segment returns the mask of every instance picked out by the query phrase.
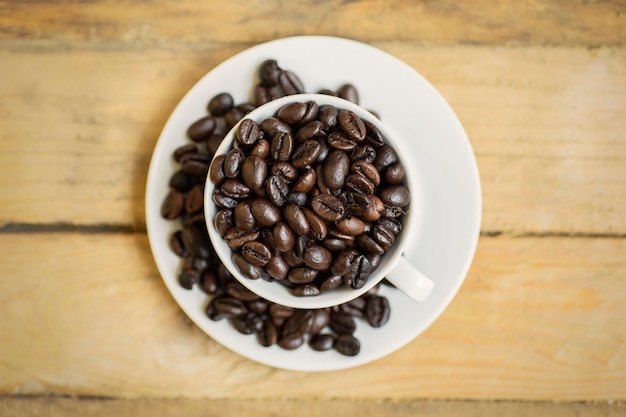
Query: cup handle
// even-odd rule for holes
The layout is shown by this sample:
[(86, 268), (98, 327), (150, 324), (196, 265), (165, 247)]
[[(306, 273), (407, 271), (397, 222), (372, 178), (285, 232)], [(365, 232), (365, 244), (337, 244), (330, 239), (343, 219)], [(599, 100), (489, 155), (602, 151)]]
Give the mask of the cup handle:
[(412, 299), (419, 302), (424, 301), (431, 292), (434, 286), (433, 281), (429, 279), (408, 262), (404, 256), (400, 256), (397, 263), (389, 273), (387, 273), (386, 278), (395, 286)]

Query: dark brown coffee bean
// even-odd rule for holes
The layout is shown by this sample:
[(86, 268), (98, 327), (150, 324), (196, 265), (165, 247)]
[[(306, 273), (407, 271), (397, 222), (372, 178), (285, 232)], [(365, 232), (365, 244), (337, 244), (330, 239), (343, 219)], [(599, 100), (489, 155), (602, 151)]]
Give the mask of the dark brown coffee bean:
[(374, 162), (377, 156), (377, 152), (372, 146), (360, 144), (354, 150), (351, 155), (351, 160), (354, 161), (363, 160), (372, 163)]
[(278, 332), (276, 327), (270, 319), (266, 319), (268, 320), (264, 320), (261, 329), (256, 332), (257, 339), (258, 343), (265, 347), (268, 347), (276, 344), (278, 337)]
[(384, 226), (380, 224), (374, 226), (373, 230), (371, 232), (372, 239), (377, 243), (387, 252), (393, 244), (395, 240), (395, 236), (392, 231), (388, 229)]
[(204, 204), (204, 191), (202, 186), (196, 185), (188, 192), (185, 198), (185, 203), (184, 208), (187, 213), (195, 213), (199, 211), (203, 208)]
[(295, 204), (300, 207), (304, 207), (309, 199), (305, 193), (297, 192), (295, 193), (290, 193), (288, 197), (288, 201), (291, 203)]
[(223, 237), (229, 247), (234, 248), (238, 248), (242, 247), (245, 243), (257, 240), (260, 235), (258, 228), (248, 229), (250, 230), (244, 230), (236, 226), (233, 226), (227, 230)]
[(224, 92), (216, 95), (212, 97), (207, 106), (207, 109), (212, 115), (220, 117), (225, 115), (229, 110), (233, 108), (234, 102), (233, 97), (228, 93)]
[(273, 229), (273, 236), (276, 247), (279, 251), (284, 252), (290, 250), (294, 247), (296, 239), (296, 235), (288, 225), (287, 223), (283, 222), (277, 222)]
[(197, 154), (199, 151), (198, 147), (194, 144), (185, 144), (175, 149), (174, 153), (173, 154), (174, 159), (176, 162), (180, 162), (183, 157), (184, 156), (190, 154)]
[(272, 158), (276, 161), (288, 161), (291, 157), (293, 150), (294, 143), (291, 134), (288, 132), (277, 131), (272, 138), (270, 150), (270, 154)]
[(342, 334), (337, 337), (334, 344), (334, 348), (340, 353), (347, 356), (355, 356), (359, 354), (360, 350), (360, 344), (359, 340), (352, 335), (348, 334)]
[(345, 214), (345, 208), (340, 199), (330, 194), (320, 194), (311, 199), (311, 207), (316, 214), (323, 219), (330, 222), (335, 222), (341, 220)]
[(400, 161), (394, 149), (387, 145), (385, 145), (377, 149), (376, 154), (376, 158), (373, 163), (376, 168), (379, 172), (383, 172), (387, 167)]
[(270, 142), (265, 139), (259, 139), (254, 145), (247, 156), (255, 156), (263, 160), (264, 160), (269, 156), (270, 150)]
[(260, 299), (260, 297), (256, 294), (247, 288), (242, 284), (236, 280), (232, 280), (226, 284), (225, 288), (228, 295), (244, 302), (248, 302)]
[(341, 131), (337, 130), (329, 134), (327, 138), (327, 142), (330, 147), (334, 149), (340, 150), (345, 152), (354, 150), (356, 147), (356, 142)]
[(347, 249), (353, 247), (353, 241), (351, 242), (347, 240), (334, 237), (327, 237), (324, 241), (324, 245), (329, 251), (334, 252), (339, 252)]
[(294, 286), (291, 290), (291, 294), (297, 297), (312, 297), (316, 296), (320, 294), (320, 290), (314, 285), (308, 285), (298, 285)]
[(277, 61), (273, 59), (269, 59), (260, 64), (258, 71), (258, 74), (261, 84), (265, 86), (274, 86), (278, 84), (278, 77), (282, 70), (278, 65)]
[(281, 207), (288, 202), (289, 190), (289, 186), (282, 177), (278, 176), (270, 176), (266, 183), (266, 194), (268, 199), (276, 206)]
[(353, 334), (356, 330), (357, 325), (353, 317), (345, 313), (331, 313), (330, 318), (329, 327), (336, 333), (340, 335), (343, 334)]
[(282, 280), (286, 278), (289, 271), (289, 266), (284, 259), (280, 256), (275, 255), (271, 257), (271, 258), (265, 266), (265, 270), (270, 277), (276, 280)]
[(247, 302), (246, 304), (248, 311), (249, 311), (256, 314), (263, 314), (267, 312), (269, 307), (269, 305), (267, 301), (263, 299), (259, 298), (255, 299), (255, 300)]
[(362, 234), (356, 238), (359, 245), (364, 249), (366, 253), (378, 254), (382, 255), (385, 251), (373, 238), (366, 234)]
[(287, 204), (283, 210), (285, 220), (291, 229), (298, 235), (306, 235), (309, 231), (310, 226), (304, 214), (298, 205), (291, 203)]
[[(223, 237), (228, 229), (233, 226), (233, 210), (225, 208), (219, 210), (216, 214), (214, 220), (214, 225), (219, 235)], [(249, 230), (248, 228), (243, 230)]]
[(180, 257), (185, 257), (190, 255), (188, 250), (185, 248), (184, 243), (182, 237), (182, 230), (175, 231), (170, 237), (169, 246), (173, 253)]
[(238, 179), (232, 179), (228, 178), (222, 183), (221, 190), (224, 195), (238, 200), (249, 197), (251, 195), (251, 191), (249, 187), (243, 182)]
[(315, 168), (308, 167), (304, 172), (295, 182), (291, 189), (292, 192), (296, 192), (309, 193), (316, 183), (317, 178)]
[(291, 307), (285, 306), (278, 304), (271, 304), (270, 307), (270, 315), (273, 317), (283, 318), (284, 319), (290, 317), (295, 313), (295, 309)]
[(302, 82), (297, 75), (290, 71), (284, 70), (279, 73), (278, 78), (278, 84), (283, 91), (287, 95), (299, 94), (305, 92)]
[(226, 176), (224, 172), (224, 165), (225, 155), (217, 155), (214, 159), (210, 166), (210, 170), (209, 175), (211, 182), (216, 185), (220, 185), (224, 180)]
[(373, 296), (368, 298), (366, 306), (365, 313), (368, 323), (373, 327), (377, 328), (381, 327), (387, 323), (389, 319), (390, 315), (390, 307), (388, 299), (384, 297), (380, 296)]
[(300, 123), (305, 115), (307, 108), (307, 104), (300, 102), (293, 102), (285, 105), (280, 108), (277, 113), (277, 118), (288, 124), (295, 125)]
[(260, 279), (263, 275), (263, 269), (258, 266), (250, 264), (243, 256), (235, 252), (232, 256), (232, 260), (235, 265), (242, 274), (248, 278), (253, 280)]
[(201, 178), (205, 178), (209, 170), (211, 160), (208, 155), (202, 154), (196, 153), (198, 154), (187, 154), (182, 157), (180, 161), (182, 170), (193, 177)]
[(202, 274), (200, 282), (202, 290), (206, 293), (210, 295), (214, 295), (220, 290), (221, 282), (215, 271), (205, 270)]
[(358, 254), (355, 250), (348, 249), (341, 252), (335, 256), (333, 262), (331, 266), (330, 272), (334, 275), (343, 276), (349, 273), (354, 259)]
[(271, 253), (269, 249), (263, 244), (257, 241), (253, 241), (245, 243), (241, 248), (241, 251), (243, 256), (250, 264), (258, 266), (263, 266), (267, 264), (271, 258)]
[(193, 185), (193, 181), (190, 175), (183, 171), (179, 170), (172, 175), (169, 182), (169, 186), (174, 189), (178, 191), (185, 192), (189, 190)]
[(358, 289), (363, 287), (367, 281), (372, 272), (372, 268), (370, 263), (366, 256), (362, 255), (359, 255), (354, 258), (350, 270), (348, 274), (344, 275), (344, 283), (348, 288)]
[(209, 154), (214, 155), (216, 152), (221, 143), (224, 138), (224, 136), (221, 132), (216, 134), (215, 132), (209, 136), (205, 141), (206, 148), (209, 153)]
[(380, 191), (379, 195), (384, 204), (391, 206), (404, 208), (409, 204), (410, 200), (410, 195), (409, 190), (405, 186), (399, 185), (392, 185), (384, 188)]
[(295, 134), (294, 139), (297, 144), (301, 143), (308, 140), (313, 140), (322, 139), (326, 137), (327, 133), (325, 127), (321, 122), (317, 120), (313, 120), (302, 125)]
[(335, 225), (337, 229), (342, 233), (351, 236), (357, 236), (362, 234), (365, 230), (365, 225), (363, 221), (359, 218), (354, 216), (349, 216), (351, 217), (346, 217), (338, 221)]
[(378, 148), (384, 145), (384, 138), (382, 134), (378, 128), (373, 124), (369, 121), (363, 120), (366, 128), (366, 132), (365, 143), (375, 148)]
[(287, 350), (294, 350), (300, 348), (304, 343), (304, 337), (302, 336), (298, 336), (290, 338), (285, 337), (281, 338), (277, 343), (280, 348)]
[(330, 334), (318, 334), (314, 336), (309, 340), (309, 345), (313, 350), (318, 351), (326, 351), (332, 349), (335, 342), (335, 337)]
[(249, 335), (254, 333), (254, 330), (250, 324), (245, 318), (241, 317), (235, 317), (230, 319), (230, 321), (234, 328), (240, 333), (244, 335)]
[(345, 180), (345, 187), (348, 191), (368, 196), (368, 197), (373, 195), (375, 190), (375, 185), (368, 178), (361, 174), (357, 174), (353, 173), (348, 175)]
[(296, 168), (288, 162), (281, 161), (274, 164), (271, 169), (271, 175), (279, 176), (289, 183), (293, 181), (298, 178), (298, 172)]
[(367, 209), (361, 216), (362, 219), (366, 221), (375, 221), (379, 219), (385, 209), (384, 203), (376, 195), (370, 196), (370, 203), (367, 208)]
[(364, 141), (366, 133), (366, 128), (364, 123), (354, 112), (347, 110), (340, 110), (338, 116), (337, 120), (340, 127), (345, 132), (347, 136), (358, 142)]
[(253, 216), (251, 210), (251, 206), (249, 201), (241, 201), (231, 212), (230, 218), (228, 220), (243, 231), (248, 231), (254, 229), (256, 226), (256, 221)]
[(309, 101), (305, 103), (306, 105), (306, 109), (304, 114), (302, 118), (299, 123), (301, 124), (305, 124), (309, 122), (317, 119), (319, 112), (319, 106), (317, 102), (315, 101)]
[(350, 168), (350, 159), (346, 153), (338, 150), (331, 150), (323, 165), (324, 180), (327, 186), (333, 189), (340, 189), (344, 187), (345, 180)]
[(293, 154), (292, 163), (296, 168), (301, 169), (310, 165), (318, 159), (321, 150), (321, 146), (317, 141), (313, 140), (306, 140), (297, 147), (296, 148)]
[(239, 200), (235, 198), (225, 195), (221, 189), (215, 188), (212, 194), (212, 199), (216, 206), (220, 208), (234, 208), (238, 204)]
[(199, 223), (195, 223), (182, 228), (182, 237), (185, 247), (194, 258), (206, 259), (210, 256), (212, 247), (209, 241), (208, 234), (205, 226)]
[(284, 324), (282, 328), (282, 333), (283, 337), (289, 339), (301, 337), (308, 333), (314, 319), (314, 313), (309, 310), (297, 310), (292, 316), (286, 319)]
[(240, 121), (245, 117), (245, 113), (237, 107), (234, 107), (229, 110), (223, 115), (223, 119), (228, 129), (232, 128)]
[(321, 246), (317, 245), (309, 245), (305, 250), (303, 255), (303, 259), (306, 265), (310, 267), (319, 271), (329, 270), (332, 260), (332, 254), (325, 248)]
[(359, 160), (354, 162), (350, 167), (350, 171), (354, 173), (363, 175), (366, 178), (375, 186), (378, 186), (380, 183), (380, 174), (373, 164), (363, 160)]
[(306, 267), (301, 267), (297, 268), (294, 268), (290, 270), (287, 277), (289, 281), (295, 284), (308, 284), (312, 282), (316, 279), (319, 272), (314, 269)]
[(317, 241), (323, 241), (328, 233), (328, 227), (326, 221), (312, 211), (308, 209), (302, 209), (302, 213), (303, 213), (309, 226), (309, 231), (306, 235)]
[(211, 116), (205, 116), (192, 123), (187, 130), (187, 134), (190, 139), (195, 142), (201, 142), (209, 138), (216, 126), (216, 120)]
[(268, 200), (264, 198), (257, 198), (252, 200), (251, 207), (251, 211), (258, 224), (262, 226), (268, 227), (272, 226), (281, 219), (281, 212), (279, 208), (274, 205)]
[(240, 300), (232, 297), (226, 296), (221, 296), (214, 299), (212, 303), (215, 307), (216, 311), (223, 317), (230, 318), (239, 316), (245, 314), (247, 311), (245, 304)]
[(358, 91), (354, 85), (349, 83), (341, 86), (337, 91), (338, 97), (342, 98), (356, 104), (359, 104), (359, 96)]
[(320, 106), (317, 118), (324, 126), (328, 130), (334, 128), (337, 123), (338, 110), (333, 106), (328, 105)]
[(261, 131), (260, 127), (254, 120), (250, 119), (243, 119), (237, 128), (236, 133), (236, 138), (241, 145), (246, 146), (250, 146), (256, 143), (260, 136)]
[(166, 219), (171, 220), (178, 218), (183, 212), (184, 208), (184, 196), (182, 192), (175, 190), (170, 190), (164, 199), (161, 205), (160, 212), (161, 216)]
[(292, 130), (290, 126), (277, 118), (273, 117), (265, 118), (261, 123), (261, 127), (263, 131), (267, 136), (271, 138), (278, 132), (282, 132), (292, 134)]
[(308, 334), (313, 335), (320, 333), (323, 329), (327, 327), (330, 321), (330, 308), (322, 308), (320, 309), (311, 310), (313, 317), (311, 324), (308, 330)]
[(400, 184), (404, 180), (405, 174), (404, 166), (400, 163), (396, 163), (388, 166), (384, 173), (384, 178), (387, 183), (391, 185)]
[(245, 155), (242, 150), (237, 148), (233, 148), (226, 154), (224, 159), (223, 164), (224, 173), (227, 178), (236, 178), (239, 174)]
[(400, 233), (403, 229), (403, 224), (399, 221), (395, 219), (389, 218), (383, 218), (385, 217), (378, 219), (378, 223), (384, 226), (396, 236), (400, 234)]

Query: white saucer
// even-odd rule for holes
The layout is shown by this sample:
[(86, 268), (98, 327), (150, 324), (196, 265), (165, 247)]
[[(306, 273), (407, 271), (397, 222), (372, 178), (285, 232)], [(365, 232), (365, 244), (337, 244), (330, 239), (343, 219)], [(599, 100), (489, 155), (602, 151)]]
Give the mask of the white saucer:
[[(247, 358), (271, 366), (290, 370), (309, 371), (339, 370), (367, 363), (391, 353), (417, 337), (442, 313), (459, 289), (471, 264), (479, 236), (481, 216), (481, 195), (479, 175), (474, 155), (465, 131), (450, 106), (434, 87), (412, 68), (396, 58), (380, 50), (358, 42), (333, 37), (303, 36), (282, 39), (255, 46), (232, 57), (210, 71), (185, 95), (168, 120), (155, 147), (148, 176), (146, 195), (146, 218), (149, 241), (159, 272), (175, 300), (196, 325), (221, 344)], [(389, 299), (392, 311), (389, 322), (383, 328), (373, 329), (364, 321), (359, 321), (356, 336), (361, 342), (361, 353), (354, 357), (347, 357), (333, 351), (316, 352), (305, 346), (293, 351), (286, 351), (276, 346), (266, 348), (259, 345), (254, 336), (241, 335), (226, 321), (213, 322), (203, 313), (209, 298), (201, 289), (185, 290), (177, 282), (180, 259), (169, 249), (169, 235), (181, 227), (179, 223), (165, 220), (160, 215), (160, 206), (167, 192), (170, 177), (178, 168), (171, 155), (177, 147), (188, 142), (186, 131), (189, 125), (206, 114), (207, 101), (219, 92), (230, 92), (236, 103), (250, 101), (257, 70), (260, 63), (269, 58), (276, 59), (281, 67), (292, 71), (300, 77), (307, 92), (316, 92), (325, 88), (334, 90), (348, 82), (358, 87), (362, 107), (378, 112), (385, 124), (404, 137), (420, 180), (420, 216), (415, 235), (407, 245), (406, 253), (423, 273), (435, 281), (435, 289), (425, 302), (415, 303), (395, 289), (383, 286), (381, 293)]]

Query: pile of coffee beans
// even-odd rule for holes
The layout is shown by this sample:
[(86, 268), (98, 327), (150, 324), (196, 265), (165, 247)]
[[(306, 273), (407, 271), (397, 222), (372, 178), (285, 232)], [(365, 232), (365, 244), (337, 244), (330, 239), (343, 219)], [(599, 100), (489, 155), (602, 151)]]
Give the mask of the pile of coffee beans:
[[(218, 258), (208, 236), (204, 215), (204, 186), (215, 151), (228, 131), (257, 106), (284, 95), (305, 92), (302, 83), (294, 73), (281, 69), (275, 60), (267, 60), (258, 68), (259, 82), (254, 89), (255, 102), (236, 105), (230, 93), (219, 93), (208, 101), (208, 114), (190, 125), (186, 133), (191, 141), (176, 149), (173, 156), (179, 167), (169, 180), (169, 191), (161, 205), (161, 215), (166, 219), (180, 222), (181, 228), (172, 234), (169, 241), (172, 251), (182, 259), (178, 279), (182, 288), (191, 289), (196, 285), (210, 296), (206, 311), (208, 317), (213, 320), (227, 319), (241, 334), (255, 334), (260, 344), (264, 346), (277, 345), (285, 349), (295, 349), (306, 343), (315, 350), (333, 349), (345, 355), (357, 355), (361, 345), (353, 335), (358, 321), (364, 321), (375, 327), (382, 327), (390, 316), (389, 301), (378, 293), (378, 285), (364, 295), (348, 303), (327, 309), (309, 310), (298, 310), (276, 304), (258, 297), (235, 280)], [(243, 242), (240, 247), (250, 243), (237, 257), (237, 265), (253, 265), (249, 261), (271, 256), (257, 243), (273, 250), (290, 246), (288, 223), (276, 221), (271, 229), (272, 235), (276, 233), (279, 247), (269, 246), (259, 242)], [(304, 207), (313, 199), (303, 191), (294, 191), (291, 181), (291, 192), (285, 195), (290, 210), (308, 211), (304, 215), (311, 234), (320, 228), (322, 223), (309, 220), (320, 216), (313, 209)], [(240, 226), (253, 204), (236, 204), (221, 212), (216, 219), (225, 232), (237, 221)], [(332, 253), (344, 252), (355, 240), (348, 234), (335, 231), (326, 233), (324, 248)], [(307, 249), (316, 241), (309, 232), (301, 234), (306, 238), (296, 238), (292, 250), (294, 255), (305, 255), (310, 264), (320, 257), (316, 249)], [(397, 219), (401, 212), (387, 206), (379, 208), (380, 215), (376, 223), (383, 226), (396, 235), (401, 231), (401, 223)], [(262, 137), (258, 136), (248, 149), (256, 149), (257, 155), (280, 154), (286, 145), (280, 145)], [(358, 91), (350, 83), (335, 91), (323, 90), (318, 93), (337, 95), (358, 104)], [(224, 200), (246, 192), (239, 183), (227, 182), (226, 173), (220, 188)], [(400, 179), (402, 168), (391, 162), (384, 171), (378, 169), (382, 181), (393, 184), (386, 176), (390, 175)], [(278, 180), (272, 184), (273, 196), (263, 195), (264, 200), (276, 207), (276, 199), (280, 198), (282, 183)], [(320, 290), (328, 290), (342, 284), (343, 279), (332, 278), (325, 281)], [(276, 168), (277, 162), (268, 171), (273, 174), (280, 172), (281, 180), (289, 173), (289, 167)], [(245, 122), (253, 130), (239, 129), (244, 141), (254, 138), (254, 126)], [(367, 148), (362, 160), (372, 163), (376, 160), (375, 152)], [(246, 174), (251, 185), (257, 187), (255, 175)], [(266, 210), (265, 203), (256, 202), (254, 210)], [(246, 162), (246, 172), (257, 169), (255, 164)], [(363, 259), (375, 264), (377, 257), (370, 254)], [(372, 223), (363, 225), (369, 234), (373, 231)], [(233, 234), (227, 238), (234, 243), (240, 237)], [(323, 199), (316, 204), (318, 211), (324, 203)], [(309, 181), (306, 176), (300, 175), (301, 182)], [(270, 275), (266, 272), (262, 272), (265, 279)], [(355, 205), (361, 202), (358, 196)]]
[(411, 198), (408, 189), (404, 184), (404, 168), (395, 151), (386, 144), (382, 134), (374, 125), (358, 117), (354, 112), (311, 101), (305, 103), (294, 101), (281, 107), (273, 117), (266, 118), (260, 123), (245, 117), (238, 126), (233, 146), (227, 153), (215, 157), (209, 173), (210, 179), (215, 185), (212, 198), (218, 209), (214, 225), (233, 252), (232, 260), (242, 274), (251, 279), (276, 280), (289, 287), (294, 296), (313, 296), (338, 287), (362, 288), (380, 262), (381, 256), (391, 248), (402, 229), (402, 218)]

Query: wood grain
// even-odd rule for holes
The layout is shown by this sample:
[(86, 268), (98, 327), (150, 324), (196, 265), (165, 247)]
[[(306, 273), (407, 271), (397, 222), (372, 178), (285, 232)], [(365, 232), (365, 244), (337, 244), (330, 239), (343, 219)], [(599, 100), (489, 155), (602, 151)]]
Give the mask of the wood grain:
[(89, 416), (94, 417), (115, 415), (120, 417), (147, 416), (158, 417), (184, 414), (190, 417), (246, 416), (269, 417), (289, 415), (304, 417), (360, 416), (367, 417), (391, 416), (398, 417), (424, 415), (435, 417), (477, 417), (497, 415), (503, 417), (525, 417), (529, 416), (542, 417), (614, 417), (623, 416), (626, 411), (626, 403), (564, 403), (499, 401), (495, 402), (475, 401), (444, 401), (440, 400), (420, 401), (405, 401), (292, 399), (288, 400), (275, 399), (261, 400), (237, 399), (160, 399), (142, 398), (138, 399), (32, 398), (0, 398), (0, 414), (6, 417), (21, 417), (45, 415), (51, 417)]
[(244, 359), (217, 344), (186, 319), (162, 284), (151, 258), (146, 237), (142, 234), (4, 234), (0, 238), (0, 332), (4, 337), (0, 347), (0, 394), (59, 394), (116, 397), (186, 397), (264, 399), (414, 400), (419, 399), (501, 399), (566, 401), (626, 399), (626, 338), (623, 276), (626, 272), (626, 239), (544, 238), (482, 238), (474, 264), (463, 287), (448, 309), (423, 335), (393, 354), (365, 366), (339, 372), (316, 374), (276, 370)]
[(34, 39), (57, 45), (85, 43), (167, 47), (183, 44), (201, 45), (227, 43), (249, 43), (302, 34), (325, 34), (348, 37), (366, 41), (415, 41), (426, 44), (475, 44), (500, 45), (504, 44), (543, 45), (623, 45), (626, 41), (626, 6), (620, 1), (586, 2), (554, 1), (477, 1), (461, 3), (450, 0), (431, 2), (408, 2), (399, 0), (350, 1), (346, 2), (309, 0), (298, 2), (236, 1), (224, 2), (199, 0), (131, 2), (116, 0), (100, 0), (85, 2), (52, 1), (35, 3), (13, 0), (0, 3), (0, 38), (18, 42), (24, 39)]
[[(626, 126), (626, 48), (499, 48), (468, 46), (422, 47), (405, 43), (383, 43), (377, 45), (400, 58), (431, 80), (455, 109), (467, 131), (476, 154), (481, 174), (484, 204), (483, 231), (516, 234), (622, 234), (626, 233), (626, 142), (622, 140)], [(0, 113), (0, 223), (69, 223), (81, 225), (114, 224), (139, 230), (144, 229), (144, 188), (150, 156), (161, 129), (177, 102), (205, 72), (244, 47), (209, 48), (201, 53), (190, 51), (149, 50), (144, 52), (82, 50), (60, 51), (0, 51), (0, 60), (9, 64), (0, 66)]]

